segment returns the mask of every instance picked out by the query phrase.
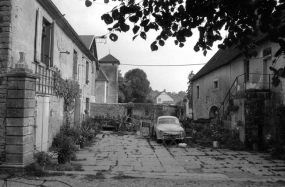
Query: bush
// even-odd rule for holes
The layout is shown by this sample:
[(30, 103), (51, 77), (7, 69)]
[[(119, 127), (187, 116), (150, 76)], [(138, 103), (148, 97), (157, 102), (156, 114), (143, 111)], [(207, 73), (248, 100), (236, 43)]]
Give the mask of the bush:
[(40, 152), (38, 152), (34, 154), (34, 157), (36, 161), (39, 165), (43, 166), (50, 162), (50, 158), (48, 154), (46, 152), (42, 151)]
[(280, 159), (285, 160), (285, 141), (281, 141), (283, 142), (279, 142), (271, 145), (269, 151), (272, 157), (276, 159)]

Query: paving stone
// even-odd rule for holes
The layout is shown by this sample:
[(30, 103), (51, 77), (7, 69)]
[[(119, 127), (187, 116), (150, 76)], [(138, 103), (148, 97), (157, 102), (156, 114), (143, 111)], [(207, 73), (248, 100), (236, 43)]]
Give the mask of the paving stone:
[(110, 168), (110, 166), (82, 166), (82, 169), (85, 171), (108, 171)]
[(187, 172), (184, 168), (178, 165), (174, 166), (175, 165), (163, 165), (163, 169), (164, 168), (166, 172), (171, 173), (183, 173)]

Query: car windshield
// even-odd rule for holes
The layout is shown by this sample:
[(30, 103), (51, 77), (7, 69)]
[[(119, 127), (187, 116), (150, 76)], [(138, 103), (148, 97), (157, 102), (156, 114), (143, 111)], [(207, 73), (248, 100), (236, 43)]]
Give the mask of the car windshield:
[(174, 118), (163, 118), (158, 120), (158, 124), (177, 124), (178, 126), (179, 122), (178, 119)]

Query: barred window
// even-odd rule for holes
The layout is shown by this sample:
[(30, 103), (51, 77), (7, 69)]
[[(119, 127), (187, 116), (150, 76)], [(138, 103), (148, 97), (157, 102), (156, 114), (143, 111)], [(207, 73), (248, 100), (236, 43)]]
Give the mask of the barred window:
[(34, 63), (35, 65), (35, 74), (37, 74), (39, 76), (36, 82), (36, 93), (38, 94), (42, 94), (53, 95), (54, 93), (54, 71), (50, 69), (45, 67), (44, 65), (40, 65), (39, 63)]

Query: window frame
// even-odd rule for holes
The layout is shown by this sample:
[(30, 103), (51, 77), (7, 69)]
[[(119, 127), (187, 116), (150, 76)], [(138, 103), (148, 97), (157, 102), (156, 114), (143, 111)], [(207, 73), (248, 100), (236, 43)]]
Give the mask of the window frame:
[(219, 80), (220, 79), (216, 78), (214, 79), (213, 80), (213, 90), (218, 90), (219, 88)]
[(200, 98), (200, 85), (198, 83), (196, 86), (196, 99), (199, 100)]

